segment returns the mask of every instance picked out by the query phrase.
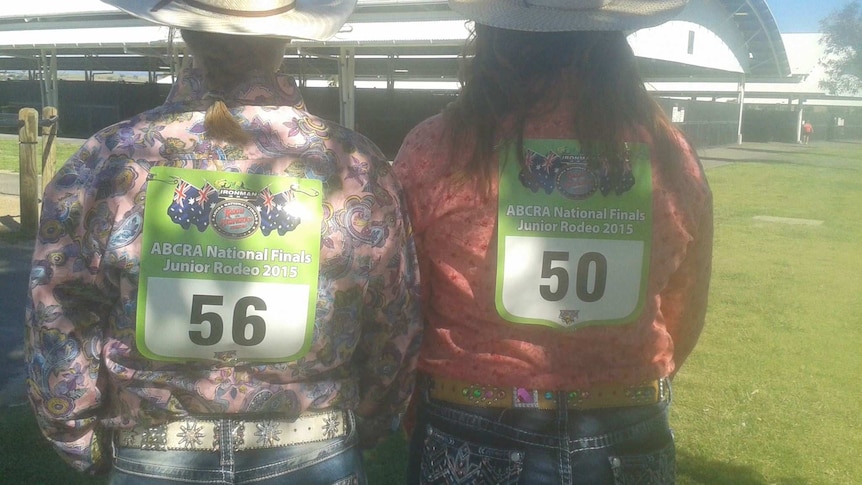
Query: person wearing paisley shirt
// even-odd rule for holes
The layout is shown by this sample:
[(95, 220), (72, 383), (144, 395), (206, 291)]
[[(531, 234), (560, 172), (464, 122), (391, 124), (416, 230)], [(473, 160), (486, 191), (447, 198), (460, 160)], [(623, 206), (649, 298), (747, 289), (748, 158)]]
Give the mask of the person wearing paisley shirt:
[(674, 483), (675, 450), (668, 420), (670, 381), (693, 349), (704, 324), (711, 267), (713, 227), (711, 193), (696, 153), (645, 89), (625, 33), (660, 24), (683, 9), (687, 0), (449, 0), (450, 7), (475, 23), (463, 70), (460, 97), (440, 114), (423, 121), (407, 135), (393, 165), (404, 187), (419, 254), (426, 328), (420, 353), (418, 386), (405, 425), (412, 430), (408, 483), (540, 484)]
[(180, 29), (195, 65), (184, 67), (164, 104), (97, 132), (64, 164), (46, 190), (32, 267), (26, 325), (29, 396), (43, 434), (74, 469), (96, 474), (110, 470), (111, 483), (253, 483), (365, 484), (362, 450), (383, 440), (397, 425), (411, 393), (421, 330), (416, 252), (399, 184), (382, 152), (362, 135), (308, 113), (293, 78), (277, 73), (288, 38), (326, 39), (341, 28), (356, 1), (216, 0), (181, 1), (109, 0), (110, 4), (139, 17)]

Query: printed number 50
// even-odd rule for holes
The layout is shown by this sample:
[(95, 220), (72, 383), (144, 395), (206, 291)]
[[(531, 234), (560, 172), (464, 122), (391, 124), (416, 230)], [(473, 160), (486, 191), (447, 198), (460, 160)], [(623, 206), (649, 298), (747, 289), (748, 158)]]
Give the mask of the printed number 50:
[[(259, 310), (266, 310), (266, 304), (261, 298), (248, 296), (238, 300), (233, 310), (232, 331), (233, 340), (237, 345), (246, 346), (253, 346), (261, 343), (264, 339), (266, 332), (266, 327), (264, 319), (257, 315), (248, 315), (249, 307)], [(224, 297), (215, 295), (193, 295), (190, 322), (193, 325), (209, 324), (208, 336), (204, 336), (203, 331), (189, 330), (189, 336), (192, 342), (198, 345), (207, 346), (218, 344), (222, 339), (224, 328), (224, 323), (220, 314), (215, 312), (203, 312), (203, 306), (222, 306)], [(251, 327), (251, 335), (246, 338), (246, 330)]]
[[(581, 256), (578, 262), (575, 286), (576, 294), (581, 301), (588, 303), (598, 301), (605, 293), (607, 277), (607, 260), (603, 254), (595, 252), (587, 252)], [(540, 285), (539, 290), (543, 299), (553, 302), (563, 300), (569, 291), (569, 273), (564, 266), (551, 266), (555, 262), (564, 262), (569, 261), (570, 253), (559, 251), (545, 251), (543, 255), (541, 278), (546, 279), (553, 277), (557, 279), (556, 291), (552, 291), (551, 285)], [(595, 276), (592, 290), (589, 289), (590, 272), (593, 266), (595, 267)]]

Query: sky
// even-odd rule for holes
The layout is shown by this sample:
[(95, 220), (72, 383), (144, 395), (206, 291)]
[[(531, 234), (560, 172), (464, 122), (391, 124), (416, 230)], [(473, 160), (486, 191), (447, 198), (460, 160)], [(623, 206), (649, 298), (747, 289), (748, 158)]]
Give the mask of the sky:
[(819, 32), (819, 21), (848, 4), (851, 0), (766, 0), (778, 25), (780, 33), (800, 33)]

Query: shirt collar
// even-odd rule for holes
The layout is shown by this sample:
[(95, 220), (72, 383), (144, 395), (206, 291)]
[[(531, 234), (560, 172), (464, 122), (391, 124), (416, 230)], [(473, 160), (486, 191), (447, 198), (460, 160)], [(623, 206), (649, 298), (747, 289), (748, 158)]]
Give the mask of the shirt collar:
[[(291, 106), (305, 110), (304, 101), (293, 77), (283, 74), (266, 74), (262, 72), (254, 72), (245, 80), (229, 91), (221, 94), (228, 105), (275, 106)], [(186, 68), (181, 71), (164, 104), (202, 102), (208, 91), (205, 84), (204, 72), (200, 69)]]

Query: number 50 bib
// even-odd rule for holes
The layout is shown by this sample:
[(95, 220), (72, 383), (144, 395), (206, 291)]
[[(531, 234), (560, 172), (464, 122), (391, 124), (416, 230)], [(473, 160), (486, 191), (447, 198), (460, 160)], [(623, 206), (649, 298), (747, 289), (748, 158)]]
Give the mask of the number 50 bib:
[(565, 140), (526, 140), (524, 163), (517, 163), (516, 151), (511, 147), (500, 155), (498, 210), (498, 246), (496, 306), (501, 317), (513, 323), (542, 325), (558, 328), (629, 323), (640, 314), (646, 295), (652, 232), (652, 184), (650, 158), (645, 145), (630, 145), (624, 158), (622, 174), (611, 178), (609, 164), (603, 162), (590, 166), (577, 141)]

